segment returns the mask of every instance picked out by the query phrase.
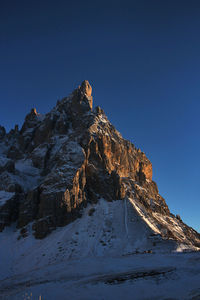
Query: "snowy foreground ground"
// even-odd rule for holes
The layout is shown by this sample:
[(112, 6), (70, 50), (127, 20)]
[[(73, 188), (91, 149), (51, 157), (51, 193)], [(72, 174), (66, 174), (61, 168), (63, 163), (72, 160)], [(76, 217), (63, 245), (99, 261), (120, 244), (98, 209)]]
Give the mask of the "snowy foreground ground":
[(147, 299), (151, 300), (160, 299), (170, 300), (175, 299), (200, 299), (200, 252), (193, 252), (187, 253), (181, 252), (181, 247), (173, 251), (174, 243), (169, 241), (163, 242), (156, 236), (152, 235), (152, 231), (148, 227), (126, 201), (117, 201), (110, 203), (102, 200), (93, 207), (88, 206), (85, 211), (83, 217), (63, 228), (58, 229), (43, 240), (35, 240), (30, 231), (27, 237), (18, 239), (20, 232), (12, 228), (7, 228), (0, 236), (0, 299), (38, 299), (53, 300), (57, 299), (76, 300), (116, 300), (120, 299), (127, 300)]
[(151, 254), (137, 255), (133, 255), (128, 257), (88, 259), (65, 262), (34, 270), (27, 273), (11, 277), (0, 282), (1, 286), (0, 290), (1, 294), (0, 299), (39, 299), (40, 294), (43, 299), (51, 300), (58, 299), (83, 299), (87, 300), (102, 299), (153, 299), (200, 299), (200, 255), (196, 254), (155, 255)]

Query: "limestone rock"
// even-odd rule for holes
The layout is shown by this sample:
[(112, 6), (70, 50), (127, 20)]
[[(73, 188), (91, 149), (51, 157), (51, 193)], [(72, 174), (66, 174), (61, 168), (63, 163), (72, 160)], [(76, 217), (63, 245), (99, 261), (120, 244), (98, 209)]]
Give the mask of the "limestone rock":
[[(180, 242), (196, 245), (200, 242), (199, 234), (171, 214), (165, 201), (160, 195), (156, 184), (152, 179), (152, 165), (148, 158), (129, 141), (123, 139), (121, 135), (108, 120), (103, 110), (99, 106), (92, 110), (93, 105), (92, 90), (89, 82), (85, 80), (70, 96), (58, 101), (55, 107), (47, 114), (42, 116), (34, 109), (27, 115), (20, 131), (17, 126), (9, 135), (0, 126), (0, 143), (3, 150), (0, 159), (0, 194), (13, 195), (0, 208), (0, 214), (1, 230), (15, 220), (19, 228), (23, 228), (32, 221), (35, 238), (43, 238), (53, 230), (60, 226), (64, 226), (81, 216), (83, 208), (89, 203), (96, 203), (101, 198), (112, 201), (130, 198), (136, 207), (141, 210), (148, 220), (153, 223), (164, 238), (171, 238)], [(174, 221), (183, 231), (182, 237), (170, 228)]]
[(92, 88), (88, 81), (86, 80), (84, 80), (81, 85), (80, 90), (88, 97), (90, 97), (92, 94)]
[(81, 86), (79, 86), (79, 88), (73, 92), (73, 99), (72, 103), (74, 104), (74, 109), (76, 109), (79, 113), (82, 111), (88, 110), (92, 110), (93, 106), (92, 88), (87, 80), (86, 80), (82, 82)]

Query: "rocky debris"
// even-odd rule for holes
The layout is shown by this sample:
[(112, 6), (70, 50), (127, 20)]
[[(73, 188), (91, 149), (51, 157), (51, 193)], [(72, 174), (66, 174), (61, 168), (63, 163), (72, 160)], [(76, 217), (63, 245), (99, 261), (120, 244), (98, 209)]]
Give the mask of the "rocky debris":
[[(101, 197), (108, 201), (121, 200), (128, 197), (132, 199), (143, 215), (154, 224), (163, 238), (171, 238), (180, 242), (197, 245), (200, 240), (199, 234), (171, 214), (165, 201), (159, 194), (156, 183), (152, 179), (152, 165), (144, 153), (130, 142), (124, 139), (109, 121), (101, 108), (97, 107), (93, 110), (92, 88), (86, 79), (70, 96), (64, 98), (47, 114), (43, 116), (34, 109), (27, 115), (20, 131), (17, 126), (8, 134), (0, 126), (0, 138), (2, 146), (2, 163), (0, 159), (0, 191), (14, 193), (12, 199), (8, 199), (0, 208), (0, 220), (2, 229), (13, 221), (17, 221), (17, 228), (25, 228), (28, 223), (33, 222), (33, 229), (36, 238), (43, 238), (58, 226), (64, 226), (81, 216), (82, 210), (89, 203), (97, 203)], [(176, 233), (173, 229), (173, 224), (181, 228), (181, 234)]]
[(18, 236), (18, 240), (20, 240), (22, 238), (26, 238), (28, 236), (28, 232), (26, 227), (23, 227), (20, 231), (20, 235)]

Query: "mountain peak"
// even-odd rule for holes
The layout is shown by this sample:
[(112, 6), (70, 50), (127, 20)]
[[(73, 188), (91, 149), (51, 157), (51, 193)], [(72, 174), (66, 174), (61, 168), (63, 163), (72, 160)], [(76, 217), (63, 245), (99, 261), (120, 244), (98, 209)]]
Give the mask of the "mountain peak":
[(73, 103), (74, 103), (76, 107), (78, 103), (79, 108), (78, 106), (77, 108), (85, 110), (85, 108), (91, 110), (92, 110), (93, 106), (92, 88), (88, 81), (86, 80), (84, 80), (81, 85), (73, 93)]
[(81, 85), (80, 88), (81, 91), (88, 97), (92, 96), (92, 88), (88, 81), (86, 80), (84, 80)]
[[(156, 183), (152, 179), (152, 165), (144, 153), (140, 151), (130, 142), (124, 139), (109, 121), (100, 106), (92, 110), (93, 101), (92, 88), (87, 80), (84, 80), (80, 86), (68, 97), (64, 98), (47, 114), (42, 116), (34, 109), (27, 115), (21, 130), (15, 130), (14, 134), (6, 134), (4, 128), (0, 126), (0, 231), (13, 222), (17, 222), (17, 227), (24, 231), (32, 223), (32, 228), (36, 238), (44, 238), (56, 228), (65, 225), (75, 220), (82, 215), (86, 206), (98, 204), (102, 199), (109, 202), (120, 200), (126, 206), (128, 202), (130, 209), (148, 229), (149, 235), (158, 234), (165, 240), (174, 240), (173, 245), (183, 243), (187, 245), (192, 249), (200, 246), (200, 235), (177, 218), (171, 214), (165, 201), (159, 193)], [(137, 241), (130, 246), (136, 247)]]

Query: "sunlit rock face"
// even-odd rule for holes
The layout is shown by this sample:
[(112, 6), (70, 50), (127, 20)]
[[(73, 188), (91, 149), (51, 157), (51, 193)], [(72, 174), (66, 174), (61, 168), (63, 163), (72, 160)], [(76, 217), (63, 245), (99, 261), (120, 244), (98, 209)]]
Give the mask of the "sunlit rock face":
[[(80, 88), (80, 89), (87, 97), (91, 97), (92, 95), (92, 88), (88, 81), (86, 80), (84, 80), (81, 85)], [(92, 110), (92, 107), (91, 108)]]
[[(144, 153), (139, 150), (129, 141), (125, 140), (109, 121), (104, 112), (100, 107), (93, 108), (92, 88), (86, 79), (71, 95), (60, 100), (52, 110), (45, 115), (41, 115), (34, 109), (27, 115), (20, 131), (17, 127), (6, 135), (5, 128), (0, 127), (0, 224), (0, 231), (15, 221), (20, 229), (32, 222), (35, 238), (43, 238), (58, 226), (64, 226), (80, 217), (83, 209), (89, 203), (96, 203), (101, 198), (111, 201), (129, 198), (139, 207), (143, 215), (155, 226), (158, 233), (165, 238), (170, 238), (182, 242), (199, 246), (199, 234), (171, 214), (165, 201), (159, 194), (156, 183), (152, 179), (152, 165)], [(174, 223), (180, 229), (176, 231)]]

